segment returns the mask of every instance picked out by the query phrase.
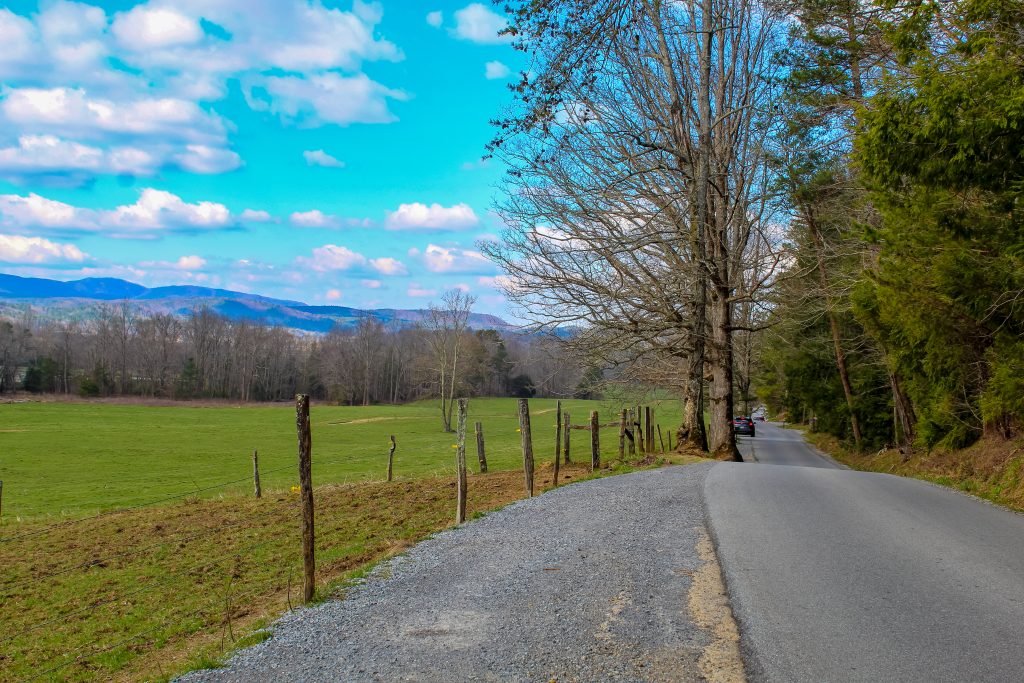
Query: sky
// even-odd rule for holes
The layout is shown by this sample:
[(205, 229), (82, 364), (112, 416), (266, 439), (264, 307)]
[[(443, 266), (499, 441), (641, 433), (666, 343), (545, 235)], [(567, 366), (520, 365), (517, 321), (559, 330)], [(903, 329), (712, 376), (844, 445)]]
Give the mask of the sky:
[(146, 285), (199, 284), (321, 304), (361, 307), (422, 307), (456, 286), (477, 296), (477, 311), (504, 314), (505, 302), (496, 286), (497, 269), (478, 252), (477, 241), (495, 238), (501, 227), (490, 209), (502, 174), (498, 163), (480, 160), (493, 133), (489, 123), (512, 98), (506, 86), (523, 67), (522, 58), (499, 33), (506, 20), (490, 3), (402, 0), (321, 2), (314, 0), (172, 0), (80, 2), (41, 0), (0, 5), (0, 215), (0, 273), (68, 280), (86, 277), (119, 277)]

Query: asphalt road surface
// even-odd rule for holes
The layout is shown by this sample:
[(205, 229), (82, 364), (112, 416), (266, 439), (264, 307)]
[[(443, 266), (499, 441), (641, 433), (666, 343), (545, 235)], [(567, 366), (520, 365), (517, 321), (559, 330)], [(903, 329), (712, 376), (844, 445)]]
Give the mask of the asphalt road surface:
[(756, 422), (755, 437), (737, 436), (740, 450), (745, 462), (756, 462), (761, 464), (792, 465), (807, 467), (840, 468), (839, 464), (813, 448), (805, 442), (800, 431), (782, 428), (779, 424), (768, 422)]
[(923, 482), (888, 475), (840, 469), (796, 440), (797, 433), (759, 422), (758, 437), (742, 440), (745, 454), (755, 453), (759, 464), (723, 463), (712, 468), (704, 482), (708, 517), (741, 635), (741, 642), (750, 680), (791, 683), (922, 681), (927, 682), (1011, 682), (1024, 680), (1024, 517), (979, 500)]

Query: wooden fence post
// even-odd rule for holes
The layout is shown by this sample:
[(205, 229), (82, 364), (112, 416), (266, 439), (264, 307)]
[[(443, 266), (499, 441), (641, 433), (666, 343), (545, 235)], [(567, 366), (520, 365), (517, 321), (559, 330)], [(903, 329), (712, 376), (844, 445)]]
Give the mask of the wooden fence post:
[(567, 410), (563, 415), (564, 440), (563, 451), (563, 459), (565, 464), (567, 465), (571, 463), (570, 452), (570, 447), (571, 421), (570, 414)]
[(393, 464), (394, 454), (397, 446), (395, 436), (390, 434), (390, 443), (388, 459), (387, 474), (387, 481), (391, 482), (393, 478)]
[(467, 490), (467, 472), (465, 452), (466, 423), (467, 415), (467, 399), (461, 397), (458, 401), (457, 445), (456, 454), (457, 476), (457, 496), (456, 525), (465, 522), (466, 514)]
[(475, 423), (475, 431), (477, 451), (480, 473), (487, 473), (487, 464), (485, 452), (485, 445), (483, 429), (480, 420)]
[(659, 423), (657, 426), (658, 437), (660, 445), (661, 451), (663, 453), (665, 453), (665, 443), (662, 435), (662, 431)]
[(561, 445), (562, 414), (561, 407), (561, 401), (556, 401), (556, 431), (554, 455), (553, 487), (557, 487), (558, 483)]
[(600, 427), (598, 411), (591, 411), (590, 430), (591, 428), (591, 447), (592, 453), (591, 472), (596, 471), (600, 466)]
[(627, 417), (628, 455), (631, 457), (635, 456), (636, 449), (634, 432), (635, 430), (633, 409), (631, 408), (626, 411)]
[(313, 601), (315, 588), (314, 523), (314, 505), (311, 475), (311, 440), (309, 410), (309, 395), (299, 394), (296, 397), (296, 422), (298, 441), (298, 458), (302, 513), (302, 530), (304, 577), (303, 594), (305, 603)]
[(534, 490), (534, 460), (530, 427), (530, 420), (528, 403), (528, 399), (519, 399), (518, 405), (518, 409), (522, 448), (524, 461), (524, 469), (526, 493), (528, 497), (532, 497)]
[(648, 453), (653, 453), (655, 449), (653, 437), (652, 413), (651, 409), (648, 405), (645, 409), (645, 417), (646, 449)]
[(646, 452), (643, 421), (643, 414), (640, 406), (637, 406), (635, 429), (635, 439), (637, 446), (638, 454), (642, 457)]
[(252, 458), (253, 462), (254, 490), (255, 496), (257, 499), (261, 499), (261, 486), (259, 473), (258, 456), (258, 451), (254, 449)]
[(626, 409), (622, 409), (620, 418), (619, 433), (619, 438), (618, 457), (620, 461), (625, 459), (625, 439), (627, 417), (627, 413)]

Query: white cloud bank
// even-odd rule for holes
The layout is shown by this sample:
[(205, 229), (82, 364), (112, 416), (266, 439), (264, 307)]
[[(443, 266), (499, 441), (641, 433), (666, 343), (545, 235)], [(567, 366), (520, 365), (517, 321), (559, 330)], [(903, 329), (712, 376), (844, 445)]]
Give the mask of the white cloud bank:
[(481, 3), (472, 3), (454, 13), (456, 24), (452, 32), (457, 38), (481, 44), (497, 44), (511, 42), (511, 37), (498, 34), (508, 26), (508, 20), (503, 16), (495, 12), (487, 6)]
[(429, 205), (418, 203), (402, 204), (394, 212), (389, 212), (385, 221), (385, 227), (389, 230), (458, 230), (473, 228), (479, 225), (479, 219), (471, 207), (463, 202), (450, 207), (445, 207), (437, 203)]
[(309, 166), (318, 166), (332, 168), (343, 168), (346, 163), (321, 150), (308, 150), (303, 152), (303, 156)]
[(485, 64), (485, 77), (489, 80), (499, 80), (507, 78), (511, 73), (510, 69), (506, 65), (499, 61), (490, 61)]
[(12, 194), (0, 195), (0, 226), (21, 231), (28, 230), (47, 230), (66, 233), (77, 232), (103, 233), (113, 237), (146, 237), (168, 232), (186, 232), (224, 229), (235, 227), (239, 221), (224, 204), (207, 201), (189, 203), (169, 192), (149, 188), (142, 190), (136, 203), (119, 206), (111, 210), (82, 208), (46, 198), (34, 193), (23, 196)]
[(79, 263), (86, 259), (87, 255), (74, 245), (54, 242), (40, 237), (33, 237), (17, 235), (0, 234), (0, 263), (17, 264), (36, 264), (70, 262)]

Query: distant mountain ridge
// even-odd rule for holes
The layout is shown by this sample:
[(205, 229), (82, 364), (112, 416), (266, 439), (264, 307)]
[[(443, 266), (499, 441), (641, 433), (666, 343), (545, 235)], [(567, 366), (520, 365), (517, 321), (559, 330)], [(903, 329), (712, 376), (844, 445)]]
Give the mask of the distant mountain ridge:
[[(382, 322), (408, 326), (423, 321), (428, 311), (421, 309), (360, 309), (342, 306), (317, 306), (298, 301), (286, 300), (227, 290), (189, 285), (150, 288), (118, 278), (89, 278), (67, 282), (40, 278), (29, 278), (0, 273), (0, 315), (12, 316), (29, 306), (39, 318), (53, 320), (88, 319), (94, 316), (101, 306), (118, 301), (129, 301), (141, 313), (170, 313), (176, 315), (186, 315), (196, 307), (205, 306), (232, 320), (245, 320), (310, 332), (325, 333), (336, 327), (354, 327), (362, 318), (373, 317)], [(469, 321), (470, 328), (481, 329), (515, 330), (515, 326), (494, 315), (471, 313)]]

